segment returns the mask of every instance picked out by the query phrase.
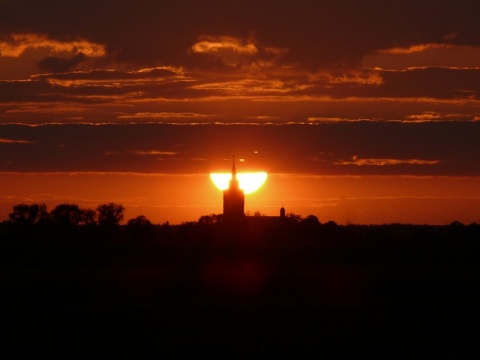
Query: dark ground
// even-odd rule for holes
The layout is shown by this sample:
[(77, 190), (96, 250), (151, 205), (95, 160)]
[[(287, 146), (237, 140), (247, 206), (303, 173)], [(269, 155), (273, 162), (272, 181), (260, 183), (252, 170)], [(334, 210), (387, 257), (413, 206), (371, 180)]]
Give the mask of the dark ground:
[(458, 225), (443, 227), (388, 226), (366, 227), (316, 226), (312, 228), (283, 228), (277, 231), (252, 227), (232, 230), (210, 226), (169, 229), (169, 235), (125, 236), (125, 229), (104, 237), (95, 232), (79, 234), (73, 231), (40, 236), (37, 229), (27, 231), (3, 230), (0, 245), (1, 329), (0, 358), (108, 358), (118, 357), (141, 358), (250, 358), (255, 357), (320, 358), (449, 359), (478, 358), (480, 281), (479, 274), (479, 227)]

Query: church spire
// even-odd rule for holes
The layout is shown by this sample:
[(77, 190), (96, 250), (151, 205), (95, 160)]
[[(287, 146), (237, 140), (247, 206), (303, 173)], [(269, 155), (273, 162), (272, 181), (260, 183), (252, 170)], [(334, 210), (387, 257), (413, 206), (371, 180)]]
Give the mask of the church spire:
[(240, 218), (244, 216), (244, 205), (245, 199), (243, 190), (239, 186), (239, 182), (237, 178), (237, 173), (235, 164), (235, 160), (233, 157), (232, 164), (232, 175), (231, 179), (229, 183), (229, 188), (225, 190), (223, 194), (224, 206), (224, 211), (223, 213), (226, 218)]
[(236, 179), (236, 171), (235, 160), (233, 157), (232, 164), (232, 179)]
[(229, 185), (230, 188), (237, 188), (239, 187), (239, 183), (237, 177), (237, 173), (236, 171), (235, 160), (233, 156), (232, 165), (232, 176)]

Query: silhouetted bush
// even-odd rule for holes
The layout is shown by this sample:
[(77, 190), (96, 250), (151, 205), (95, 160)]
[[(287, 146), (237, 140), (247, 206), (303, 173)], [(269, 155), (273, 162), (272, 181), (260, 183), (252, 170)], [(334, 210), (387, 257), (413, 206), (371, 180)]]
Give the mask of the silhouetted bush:
[(122, 204), (110, 203), (105, 203), (107, 204), (102, 204), (97, 207), (98, 219), (98, 225), (103, 226), (109, 227), (116, 226), (120, 224), (124, 217), (124, 213), (125, 209)]
[(300, 223), (302, 220), (302, 216), (297, 214), (295, 214), (292, 212), (286, 214), (286, 220), (293, 223)]
[(137, 227), (150, 226), (152, 225), (150, 221), (144, 215), (140, 215), (136, 217), (127, 221), (127, 226), (132, 227)]
[(154, 231), (154, 227), (150, 221), (143, 214), (129, 220), (125, 228), (128, 234), (130, 240), (153, 240)]
[(21, 203), (13, 206), (13, 211), (9, 214), (9, 218), (10, 222), (19, 225), (34, 225), (39, 223), (44, 222), (49, 220), (49, 215), (47, 211), (47, 206), (44, 204), (32, 204), (30, 205)]
[(313, 215), (308, 215), (308, 216), (301, 220), (302, 224), (309, 226), (316, 226), (321, 225), (321, 224), (317, 216)]
[(222, 221), (223, 217), (223, 215), (221, 214), (211, 214), (209, 215), (205, 215), (201, 216), (197, 222), (200, 225), (211, 225), (216, 224)]
[(51, 212), (51, 218), (54, 223), (63, 226), (76, 226), (80, 224), (87, 225), (91, 225), (95, 224), (96, 213), (94, 210), (86, 209), (81, 209), (78, 205), (74, 204), (60, 204), (54, 208)]

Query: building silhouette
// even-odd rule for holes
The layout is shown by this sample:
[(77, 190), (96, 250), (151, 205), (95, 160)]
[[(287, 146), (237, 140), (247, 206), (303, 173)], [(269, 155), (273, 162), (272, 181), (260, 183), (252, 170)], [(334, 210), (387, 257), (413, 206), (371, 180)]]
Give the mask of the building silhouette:
[(244, 219), (240, 222), (242, 223), (246, 221), (254, 223), (259, 223), (282, 220), (283, 222), (286, 218), (286, 211), (282, 204), (279, 216), (268, 216), (264, 215), (260, 216), (245, 216), (245, 195), (243, 190), (241, 188), (237, 176), (235, 162), (233, 159), (231, 178), (228, 188), (223, 191), (223, 216), (225, 220), (237, 222), (234, 220)]
[(223, 195), (223, 214), (225, 218), (240, 218), (245, 216), (244, 210), (245, 200), (245, 195), (243, 191), (239, 186), (239, 182), (237, 178), (236, 173), (235, 161), (233, 161), (232, 170), (232, 177), (229, 183), (228, 189), (224, 190)]

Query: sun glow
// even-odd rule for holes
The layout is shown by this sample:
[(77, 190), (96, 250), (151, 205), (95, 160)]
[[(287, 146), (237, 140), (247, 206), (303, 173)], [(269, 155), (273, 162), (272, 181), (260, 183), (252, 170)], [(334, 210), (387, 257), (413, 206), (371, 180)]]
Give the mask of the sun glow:
[[(237, 173), (237, 178), (239, 181), (239, 185), (246, 195), (259, 189), (265, 182), (267, 178), (267, 172), (246, 172), (244, 173)], [(232, 173), (211, 173), (210, 177), (214, 184), (222, 191), (228, 189), (230, 181), (232, 177)]]

